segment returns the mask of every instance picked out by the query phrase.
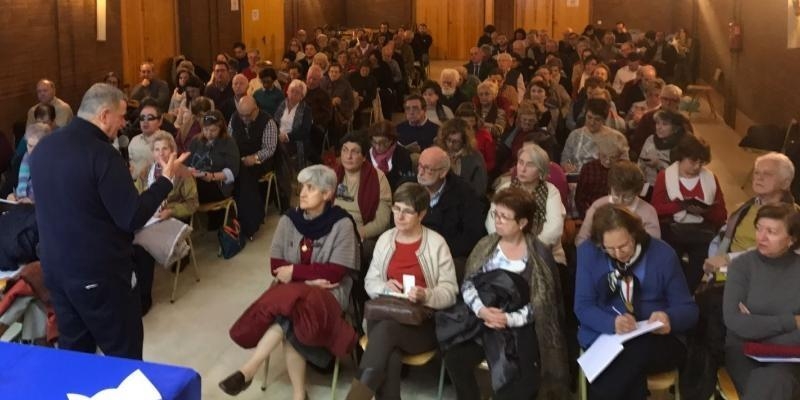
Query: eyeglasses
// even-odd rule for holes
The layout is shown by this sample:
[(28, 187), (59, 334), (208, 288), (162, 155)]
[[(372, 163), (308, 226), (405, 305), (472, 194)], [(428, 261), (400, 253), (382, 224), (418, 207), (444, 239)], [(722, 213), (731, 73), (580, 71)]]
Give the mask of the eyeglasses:
[(610, 196), (613, 203), (618, 204), (627, 204), (633, 202), (637, 197), (638, 196), (632, 193), (619, 194), (611, 193)]
[(396, 205), (391, 206), (391, 210), (395, 215), (414, 216), (418, 214), (418, 212), (410, 208), (403, 208)]
[(428, 166), (422, 164), (418, 164), (418, 171), (422, 172), (423, 173), (435, 173), (443, 169), (442, 167), (438, 167)]
[(219, 121), (219, 119), (216, 115), (212, 114), (208, 114), (203, 116), (203, 122), (206, 123), (215, 123)]
[(147, 122), (157, 120), (161, 117), (151, 114), (144, 114), (139, 116), (139, 121), (143, 122)]
[(630, 247), (633, 243), (633, 241), (629, 239), (627, 242), (617, 247), (611, 247), (603, 246), (603, 250), (607, 253), (613, 255), (630, 248)]
[(492, 213), (493, 218), (497, 221), (502, 222), (506, 222), (514, 220), (514, 218), (510, 216), (508, 216), (498, 212), (497, 210), (493, 210)]

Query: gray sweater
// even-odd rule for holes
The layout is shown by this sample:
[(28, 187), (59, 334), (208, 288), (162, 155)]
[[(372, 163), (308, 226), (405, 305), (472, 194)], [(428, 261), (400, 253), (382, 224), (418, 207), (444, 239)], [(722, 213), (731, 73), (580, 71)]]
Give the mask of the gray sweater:
[[(800, 334), (794, 316), (800, 313), (800, 297), (797, 292), (800, 279), (800, 255), (790, 252), (778, 258), (767, 258), (753, 249), (734, 259), (729, 266), (723, 301), (723, 310), (724, 322), (728, 329), (726, 340), (728, 344), (736, 344), (746, 341), (757, 341), (774, 344), (791, 345), (800, 345)], [(738, 306), (740, 302), (750, 310), (750, 315), (741, 313)]]

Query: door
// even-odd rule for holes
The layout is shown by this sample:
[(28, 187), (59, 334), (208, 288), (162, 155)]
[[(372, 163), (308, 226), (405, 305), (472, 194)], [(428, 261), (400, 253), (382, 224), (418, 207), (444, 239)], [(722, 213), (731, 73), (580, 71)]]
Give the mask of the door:
[(272, 61), (275, 66), (279, 65), (284, 52), (285, 42), (285, 9), (284, 0), (242, 0), (242, 39), (248, 49), (256, 49), (260, 51), (262, 60)]
[(415, 23), (426, 23), (433, 38), (433, 44), (430, 50), (430, 58), (436, 60), (467, 60), (469, 49), (475, 45), (482, 32), (484, 24), (484, 0), (415, 0)]
[(123, 72), (123, 82), (134, 87), (139, 81), (139, 67), (143, 61), (150, 61), (154, 63), (157, 74), (160, 79), (171, 82), (171, 62), (173, 55), (178, 54), (177, 37), (177, 23), (175, 2), (171, 0), (122, 0), (121, 5)]

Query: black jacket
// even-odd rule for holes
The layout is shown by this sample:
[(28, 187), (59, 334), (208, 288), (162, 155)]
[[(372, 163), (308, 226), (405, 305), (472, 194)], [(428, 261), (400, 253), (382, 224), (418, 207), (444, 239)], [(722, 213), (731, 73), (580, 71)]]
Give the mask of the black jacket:
[(130, 280), (133, 269), (133, 233), (142, 227), (154, 213), (173, 187), (168, 179), (161, 177), (140, 195), (131, 180), (130, 173), (120, 153), (112, 147), (108, 138), (100, 129), (88, 121), (79, 117), (41, 140), (31, 158), (31, 174), (36, 196), (36, 217), (40, 235), (39, 253), (46, 282), (60, 286), (64, 280), (102, 279), (114, 277)]
[(37, 260), (36, 247), (38, 243), (38, 230), (35, 217), (35, 211), (33, 205), (22, 204), (20, 205), (11, 207), (8, 212), (0, 214), (0, 226), (4, 227), (0, 231), (0, 271), (12, 271), (17, 270), (19, 265), (28, 263)]
[(486, 233), (484, 224), (487, 210), (487, 206), (484, 200), (476, 194), (467, 182), (451, 172), (447, 175), (443, 191), (437, 204), (428, 210), (422, 222), (424, 226), (432, 229), (444, 237), (454, 258), (468, 256), (474, 246)]

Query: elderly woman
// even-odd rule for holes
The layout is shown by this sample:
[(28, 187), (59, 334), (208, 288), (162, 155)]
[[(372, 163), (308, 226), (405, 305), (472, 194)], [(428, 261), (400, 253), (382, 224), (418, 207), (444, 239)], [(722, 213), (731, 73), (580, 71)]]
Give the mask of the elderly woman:
[[(795, 251), (800, 245), (800, 214), (789, 204), (761, 206), (754, 221), (757, 245), (755, 250), (748, 251), (731, 262), (724, 291), (723, 306), (724, 323), (728, 327), (725, 348), (726, 367), (738, 391), (744, 400), (757, 399), (794, 399), (800, 396), (800, 368), (799, 364), (776, 362), (762, 362), (751, 359), (748, 355), (788, 356), (794, 352), (795, 358), (800, 344), (800, 296), (797, 296), (796, 284), (800, 278), (800, 256)], [(768, 353), (759, 353), (759, 349)]]
[(639, 165), (645, 176), (645, 181), (651, 186), (655, 184), (656, 176), (670, 165), (673, 159), (670, 154), (673, 149), (686, 134), (693, 134), (685, 129), (688, 119), (680, 113), (667, 110), (660, 110), (654, 114), (656, 128), (655, 133), (647, 138), (644, 143), (638, 158)]
[(704, 166), (711, 161), (710, 148), (704, 140), (691, 135), (685, 135), (673, 150), (672, 158), (677, 161), (658, 174), (653, 192), (652, 204), (656, 210), (661, 221), (662, 237), (673, 246), (679, 256), (688, 255), (688, 261), (685, 272), (689, 288), (693, 293), (703, 276), (703, 264), (708, 254), (708, 246), (717, 230), (725, 223), (727, 214), (720, 184), (715, 175)]
[(608, 194), (608, 180), (610, 167), (616, 162), (622, 159), (627, 154), (628, 148), (622, 146), (620, 142), (609, 136), (602, 136), (595, 139), (595, 143), (597, 148), (597, 158), (585, 164), (579, 173), (577, 183), (575, 190), (575, 206), (580, 216), (584, 216), (587, 210), (595, 200)]
[(363, 247), (364, 254), (371, 255), (374, 244), (380, 234), (387, 230), (389, 226), (392, 195), (389, 182), (382, 171), (372, 166), (367, 160), (367, 152), (370, 147), (368, 137), (362, 133), (352, 132), (347, 134), (341, 139), (340, 150), (340, 157), (341, 165), (336, 168), (338, 187), (337, 185), (335, 204), (349, 213), (355, 221), (357, 230)]
[(672, 370), (682, 365), (687, 351), (680, 337), (693, 327), (697, 319), (698, 311), (682, 276), (679, 259), (668, 244), (647, 234), (640, 219), (621, 205), (607, 204), (598, 208), (593, 217), (590, 241), (586, 241), (577, 248), (578, 262), (574, 311), (580, 323), (578, 337), (580, 347), (588, 349), (601, 334), (625, 334), (637, 328), (637, 321), (661, 322), (663, 326), (654, 331), (626, 341), (623, 350), (589, 386), (589, 399), (647, 399), (647, 374)]
[(583, 165), (597, 158), (597, 148), (596, 143), (598, 139), (605, 136), (610, 140), (616, 141), (620, 147), (625, 147), (627, 152), (627, 140), (623, 134), (606, 126), (605, 122), (608, 115), (610, 105), (608, 101), (601, 99), (591, 99), (587, 101), (586, 122), (584, 126), (573, 131), (569, 134), (561, 155), (561, 164), (566, 173), (578, 174)]
[[(554, 135), (545, 128), (541, 127), (540, 118), (549, 119), (551, 114), (547, 111), (540, 113), (539, 107), (531, 100), (524, 100), (520, 105), (517, 111), (517, 122), (515, 127), (504, 135), (500, 140), (503, 146), (498, 149), (499, 158), (505, 159), (505, 163), (501, 167), (502, 171), (504, 172), (513, 166), (514, 158), (512, 155), (516, 154), (523, 145), (529, 135), (535, 137), (535, 142), (547, 152), (551, 160), (555, 159), (559, 156), (558, 151), (558, 144)], [(540, 87), (532, 83), (531, 90), (540, 89)]]
[(607, 181), (608, 187), (608, 195), (601, 197), (594, 201), (585, 213), (585, 217), (575, 240), (578, 245), (590, 238), (593, 217), (598, 208), (610, 203), (622, 206), (638, 216), (642, 221), (644, 229), (651, 237), (660, 238), (661, 232), (658, 218), (655, 208), (645, 201), (639, 198), (639, 194), (644, 183), (642, 171), (633, 163), (627, 160), (620, 160), (612, 164), (609, 169)]
[[(427, 189), (416, 183), (404, 183), (394, 194), (393, 212), (395, 227), (380, 236), (364, 283), (367, 294), (374, 299), (382, 295), (399, 295), (406, 294), (409, 301), (439, 310), (452, 306), (455, 302), (458, 290), (453, 259), (444, 238), (421, 223), (429, 207), (430, 199)], [(416, 354), (433, 350), (438, 347), (434, 320), (430, 318), (417, 325), (404, 325), (390, 319), (367, 321), (369, 340), (359, 366), (359, 373), (353, 381), (347, 398), (351, 400), (368, 400), (375, 396), (379, 399), (400, 399), (401, 354)], [(407, 287), (409, 276), (413, 278), (413, 287)]]
[(303, 101), (308, 90), (306, 84), (302, 81), (295, 79), (290, 82), (287, 91), (287, 97), (276, 109), (274, 117), (279, 126), (279, 141), (285, 154), (293, 158), (295, 162), (290, 166), (299, 170), (305, 167), (306, 159), (306, 151), (309, 145), (312, 122), (311, 108)]
[[(556, 267), (546, 247), (534, 236), (536, 203), (531, 193), (520, 188), (511, 187), (496, 193), (492, 201), (495, 232), (481, 239), (471, 253), (466, 265), (466, 278), (462, 286), (462, 302), (437, 317), (437, 332), (445, 354), (445, 363), (459, 399), (481, 399), (473, 369), (484, 359), (488, 361), (495, 399), (534, 399), (539, 394), (541, 398), (567, 398), (569, 382), (566, 348), (561, 323), (563, 314)], [(449, 318), (456, 315), (466, 315), (468, 323)], [(513, 359), (504, 357), (503, 352), (518, 355)], [(471, 332), (468, 338), (462, 335), (465, 331)], [(483, 302), (487, 298), (493, 298), (492, 302)]]
[(206, 203), (220, 201), (232, 195), (235, 178), (238, 174), (240, 163), (239, 151), (235, 141), (227, 132), (227, 125), (221, 112), (216, 110), (206, 113), (202, 118), (202, 134), (194, 138), (189, 147), (191, 154), (188, 165), (192, 174), (196, 179), (199, 203)]
[(128, 146), (128, 152), (131, 174), (134, 179), (138, 178), (144, 169), (148, 167), (154, 160), (154, 156), (151, 144), (153, 136), (157, 133), (167, 133), (160, 129), (163, 116), (159, 110), (158, 105), (154, 99), (146, 98), (141, 101), (138, 120), (141, 131), (141, 134), (134, 136), (131, 140)]
[(472, 127), (464, 120), (459, 118), (447, 121), (440, 129), (434, 143), (446, 151), (450, 159), (450, 168), (453, 173), (463, 178), (473, 189), (477, 194), (482, 195), (486, 193), (488, 182), (487, 169), (481, 153), (477, 151), (476, 141)]
[(415, 172), (412, 166), (410, 154), (404, 146), (398, 145), (397, 138), (397, 133), (394, 125), (391, 121), (386, 120), (374, 124), (368, 128), (367, 133), (371, 142), (371, 147), (369, 151), (369, 158), (373, 166), (384, 174), (388, 180), (391, 188), (394, 190), (402, 183), (408, 181), (416, 181)]
[(643, 116), (648, 113), (656, 111), (661, 107), (661, 93), (666, 83), (661, 78), (645, 83), (645, 100), (635, 102), (625, 116), (627, 126), (630, 131), (634, 131), (638, 126)]
[[(219, 383), (220, 388), (229, 395), (236, 395), (249, 386), (262, 363), (282, 343), (289, 377), (292, 384), (292, 400), (307, 399), (305, 384), (307, 361), (321, 367), (327, 366), (333, 355), (346, 356), (356, 339), (354, 331), (339, 316), (348, 306), (350, 293), (359, 265), (358, 242), (352, 219), (346, 211), (333, 204), (336, 188), (336, 173), (324, 165), (314, 165), (301, 170), (297, 177), (301, 187), (298, 208), (292, 209), (282, 216), (274, 233), (270, 256), (271, 271), (275, 282), (261, 297), (248, 308), (231, 329), (231, 338), (242, 347), (255, 349), (249, 360), (231, 375)], [(292, 299), (324, 300), (325, 309), (314, 315), (314, 310), (293, 311), (294, 308), (305, 308), (302, 300), (282, 308), (278, 303), (287, 301), (287, 296)], [(311, 327), (304, 321), (293, 317), (318, 318), (318, 326)], [(266, 312), (273, 317), (268, 319), (262, 317)], [(309, 290), (314, 294), (313, 298), (306, 295)]]
[[(197, 186), (194, 179), (188, 174), (179, 174), (173, 180), (173, 189), (157, 212), (155, 217), (162, 220), (174, 218), (187, 222), (195, 212), (199, 205)], [(134, 182), (137, 189), (140, 193), (147, 189), (161, 174), (162, 164), (166, 164), (172, 154), (176, 154), (177, 146), (173, 137), (167, 132), (161, 131), (153, 134), (149, 141), (151, 156), (151, 162), (140, 173)]]
[(498, 97), (498, 86), (493, 82), (487, 80), (478, 85), (477, 92), (473, 102), (480, 117), (484, 122), (484, 126), (492, 133), (493, 137), (500, 137), (505, 131), (508, 124), (506, 108), (507, 110), (511, 105), (504, 99)]
[[(204, 115), (214, 109), (213, 102), (211, 99), (201, 96), (191, 100), (191, 110), (188, 114), (184, 114), (188, 119), (182, 122), (178, 129), (176, 136), (176, 143), (178, 146), (178, 152), (181, 153), (187, 151), (190, 145), (195, 138), (201, 134), (203, 123), (202, 119)], [(189, 94), (190, 89), (187, 89), (187, 99), (190, 97)]]
[[(22, 203), (34, 204), (35, 200), (30, 169), (30, 158), (35, 148), (41, 139), (50, 134), (51, 130), (50, 126), (40, 122), (35, 123), (27, 126), (25, 131), (26, 151), (22, 157), (20, 162), (18, 168), (12, 169), (9, 176), (14, 182), (9, 182), (9, 187), (13, 187), (12, 192), (7, 196), (7, 200)], [(15, 182), (15, 185), (11, 184)]]
[[(550, 248), (556, 261), (562, 264), (567, 263), (561, 243), (561, 239), (566, 213), (559, 191), (552, 183), (546, 181), (549, 173), (549, 158), (542, 148), (534, 144), (526, 144), (517, 154), (516, 168), (511, 175), (500, 178), (501, 182), (497, 188), (498, 192), (508, 187), (519, 187), (532, 194), (536, 205), (536, 209), (531, 221), (533, 234), (543, 243)], [(491, 207), (484, 224), (489, 233), (495, 232), (495, 210)]]
[(420, 89), (421, 94), (425, 100), (426, 108), (426, 115), (429, 120), (441, 126), (447, 120), (454, 118), (453, 110), (439, 101), (443, 97), (442, 89), (436, 81), (428, 81), (424, 82)]
[(493, 136), (485, 127), (472, 103), (467, 102), (460, 105), (456, 110), (455, 116), (466, 121), (467, 125), (472, 127), (476, 141), (476, 148), (482, 155), (486, 166), (487, 172), (492, 173), (496, 167), (496, 149)]

